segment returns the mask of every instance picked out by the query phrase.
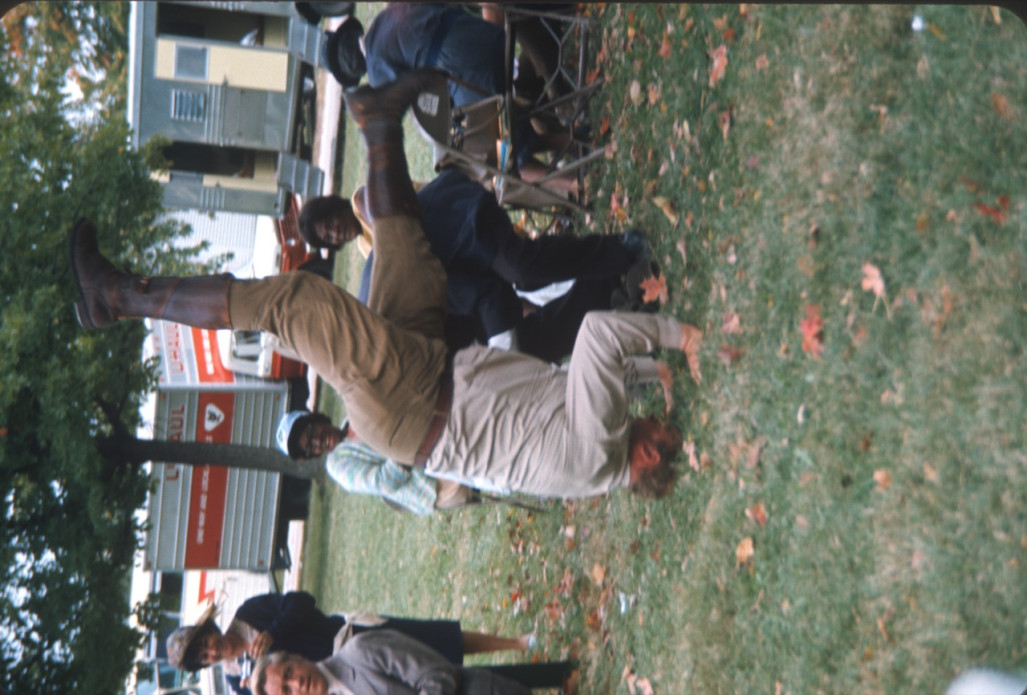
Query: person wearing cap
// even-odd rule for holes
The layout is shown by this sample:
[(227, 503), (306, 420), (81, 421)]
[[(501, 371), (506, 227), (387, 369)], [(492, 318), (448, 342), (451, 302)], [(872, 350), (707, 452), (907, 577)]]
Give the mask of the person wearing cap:
[[(373, 449), (397, 462), (422, 468), (433, 477), (456, 479), (481, 489), (473, 480), (487, 480), (509, 490), (554, 497), (587, 497), (625, 488), (650, 499), (668, 495), (674, 484), (673, 458), (680, 453), (680, 436), (670, 424), (631, 415), (625, 384), (657, 348), (682, 351), (694, 380), (700, 382), (701, 331), (668, 315), (593, 311), (584, 318), (566, 371), (526, 355), (473, 345), (451, 354), (444, 341), (446, 273), (422, 232), (420, 209), (403, 150), (403, 115), (419, 94), (437, 89), (446, 76), (425, 70), (403, 73), (394, 84), (378, 89), (363, 87), (345, 93), (347, 107), (360, 129), (367, 151), (367, 209), (374, 228), (376, 259), (367, 307), (340, 287), (311, 273), (292, 272), (257, 280), (238, 280), (229, 275), (192, 277), (142, 276), (121, 270), (100, 252), (97, 227), (87, 219), (79, 219), (69, 232), (69, 261), (77, 293), (76, 314), (84, 329), (99, 329), (117, 321), (153, 317), (209, 329), (262, 330), (274, 335), (321, 376), (340, 396), (352, 426)], [(669, 374), (656, 368), (647, 376), (669, 384)]]
[(477, 499), (476, 492), (458, 483), (429, 478), (422, 470), (401, 465), (378, 454), (371, 447), (352, 436), (347, 422), (340, 428), (334, 427), (328, 417), (322, 413), (299, 410), (283, 414), (276, 431), (276, 443), (282, 452), (294, 459), (325, 457), (326, 472), (340, 487), (351, 493), (377, 496), (394, 508), (418, 515), (431, 515), (435, 510), (450, 509), (474, 503)]
[[(509, 217), (491, 192), (459, 171), (448, 168), (417, 190), (425, 236), (447, 273), (446, 341), (452, 352), (476, 341), (504, 349), (514, 349), (550, 362), (561, 362), (571, 351), (581, 322), (588, 311), (612, 309), (614, 298), (624, 291), (621, 276), (631, 276), (634, 286), (653, 274), (650, 248), (644, 236), (635, 229), (618, 235), (548, 236), (531, 239), (516, 232)], [(372, 240), (371, 225), (363, 206), (364, 188), (359, 187), (350, 202), (334, 194), (307, 200), (299, 214), (300, 235), (310, 246), (335, 250), (352, 241)], [(527, 314), (517, 289), (531, 289), (555, 283), (573, 283), (567, 292)], [(374, 260), (373, 250), (368, 253), (358, 297), (366, 302)], [(634, 308), (656, 309), (656, 302)]]
[(328, 616), (318, 609), (314, 597), (307, 592), (295, 591), (283, 594), (271, 593), (251, 597), (240, 606), (227, 629), (223, 633), (214, 621), (214, 606), (206, 610), (196, 625), (181, 627), (172, 632), (167, 639), (168, 662), (174, 667), (192, 672), (219, 662), (223, 664), (230, 684), (236, 692), (245, 692), (247, 684), (243, 683), (242, 662), (245, 658), (255, 659), (272, 652), (288, 651), (316, 661), (329, 657), (350, 638), (369, 630), (387, 629), (397, 631), (438, 651), (453, 664), (462, 664), (464, 655), (505, 650), (527, 651), (535, 644), (533, 634), (512, 638), (477, 632), (464, 632), (457, 620), (420, 620), (360, 613)]

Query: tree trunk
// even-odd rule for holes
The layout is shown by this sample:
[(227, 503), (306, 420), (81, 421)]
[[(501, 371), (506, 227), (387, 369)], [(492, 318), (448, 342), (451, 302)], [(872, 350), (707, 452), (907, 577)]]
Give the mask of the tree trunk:
[(165, 462), (199, 466), (206, 465), (272, 471), (299, 478), (310, 479), (318, 477), (323, 470), (323, 459), (315, 459), (296, 461), (271, 448), (232, 444), (221, 444), (194, 442), (151, 440), (144, 440), (133, 437), (103, 438), (98, 443), (99, 452), (109, 461), (116, 464), (137, 466), (147, 461)]

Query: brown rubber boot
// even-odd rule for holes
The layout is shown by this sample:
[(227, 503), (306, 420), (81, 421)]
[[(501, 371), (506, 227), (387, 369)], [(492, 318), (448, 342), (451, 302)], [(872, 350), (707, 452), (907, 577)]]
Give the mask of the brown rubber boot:
[(75, 305), (79, 323), (86, 329), (101, 328), (121, 319), (150, 317), (164, 319), (200, 328), (230, 328), (228, 308), (228, 289), (232, 279), (230, 275), (208, 276), (193, 278), (148, 278), (120, 271), (99, 252), (95, 225), (87, 219), (80, 219), (74, 225), (69, 238), (70, 264), (80, 299)]
[(347, 108), (357, 125), (362, 129), (369, 123), (376, 120), (386, 120), (399, 122), (406, 110), (422, 92), (439, 90), (448, 78), (446, 73), (437, 69), (422, 68), (401, 73), (393, 82), (378, 88), (365, 86), (343, 93)]
[(416, 194), (410, 177), (403, 145), (402, 117), (406, 110), (422, 92), (442, 87), (446, 79), (446, 73), (431, 69), (421, 69), (403, 73), (393, 82), (381, 88), (362, 87), (345, 93), (346, 107), (362, 131), (366, 147), (368, 168), (365, 199), (369, 221), (394, 215), (420, 217), (420, 210)]

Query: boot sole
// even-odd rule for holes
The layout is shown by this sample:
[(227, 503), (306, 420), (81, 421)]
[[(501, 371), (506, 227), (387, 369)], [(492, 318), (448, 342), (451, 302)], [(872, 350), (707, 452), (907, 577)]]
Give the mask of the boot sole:
[(69, 264), (75, 283), (79, 299), (75, 304), (75, 311), (77, 320), (82, 328), (89, 330), (97, 328), (96, 324), (91, 318), (84, 298), (85, 297), (74, 261), (77, 242), (78, 231), (84, 225), (90, 223), (87, 218), (80, 218), (75, 222), (69, 235)]

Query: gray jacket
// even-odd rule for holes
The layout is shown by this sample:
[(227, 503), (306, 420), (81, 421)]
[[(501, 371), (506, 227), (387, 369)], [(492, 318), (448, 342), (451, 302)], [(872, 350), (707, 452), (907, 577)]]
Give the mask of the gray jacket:
[(530, 690), (523, 685), (481, 669), (457, 667), (449, 662), (440, 654), (422, 643), (393, 630), (379, 629), (361, 633), (348, 640), (338, 652), (317, 664), (327, 680), (329, 695), (530, 695)]

